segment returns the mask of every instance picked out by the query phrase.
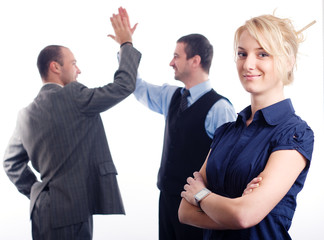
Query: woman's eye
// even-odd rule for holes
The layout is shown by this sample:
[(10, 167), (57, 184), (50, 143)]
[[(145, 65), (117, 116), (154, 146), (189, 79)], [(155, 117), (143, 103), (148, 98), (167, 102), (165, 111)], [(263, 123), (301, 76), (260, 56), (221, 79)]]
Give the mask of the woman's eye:
[(237, 55), (239, 58), (242, 58), (247, 56), (248, 55), (244, 52), (238, 52)]
[(268, 57), (271, 56), (267, 53), (265, 52), (263, 52), (258, 55), (261, 57)]

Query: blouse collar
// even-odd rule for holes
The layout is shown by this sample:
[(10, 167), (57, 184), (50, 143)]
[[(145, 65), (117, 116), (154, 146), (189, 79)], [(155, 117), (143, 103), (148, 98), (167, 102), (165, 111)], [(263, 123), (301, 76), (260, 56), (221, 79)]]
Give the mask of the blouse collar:
[[(295, 113), (292, 103), (290, 99), (286, 99), (284, 100), (279, 102), (259, 110), (256, 112), (253, 121), (256, 120), (260, 119), (261, 117), (270, 125), (277, 125), (281, 122), (284, 121), (293, 114)], [(251, 115), (251, 106), (248, 106), (238, 114), (238, 118), (237, 121), (241, 121), (245, 123), (249, 118)]]

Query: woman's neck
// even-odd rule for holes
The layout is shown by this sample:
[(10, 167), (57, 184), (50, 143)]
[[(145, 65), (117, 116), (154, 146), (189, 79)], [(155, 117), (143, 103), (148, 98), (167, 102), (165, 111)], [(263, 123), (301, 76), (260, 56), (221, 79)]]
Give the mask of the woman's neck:
[(251, 115), (249, 119), (247, 120), (246, 125), (248, 126), (253, 120), (255, 113), (259, 110), (274, 104), (279, 102), (285, 99), (283, 92), (283, 91), (280, 93), (278, 93), (274, 95), (269, 96), (265, 96), (263, 95), (259, 96), (251, 95)]

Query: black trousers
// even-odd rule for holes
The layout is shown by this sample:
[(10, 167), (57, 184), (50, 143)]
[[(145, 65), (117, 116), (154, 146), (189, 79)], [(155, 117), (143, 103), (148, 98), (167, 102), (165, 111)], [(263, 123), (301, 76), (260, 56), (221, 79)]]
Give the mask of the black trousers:
[(46, 191), (41, 192), (35, 204), (32, 215), (32, 234), (33, 240), (91, 240), (93, 236), (93, 220), (92, 216), (89, 216), (88, 221), (75, 224), (58, 228), (51, 228), (50, 219), (50, 201), (49, 190), (44, 190)]
[(176, 196), (168, 194), (166, 192), (160, 191), (159, 208), (159, 240), (199, 240), (203, 239), (203, 231), (202, 229), (183, 224), (180, 223), (178, 217), (178, 210), (181, 200), (181, 196)]

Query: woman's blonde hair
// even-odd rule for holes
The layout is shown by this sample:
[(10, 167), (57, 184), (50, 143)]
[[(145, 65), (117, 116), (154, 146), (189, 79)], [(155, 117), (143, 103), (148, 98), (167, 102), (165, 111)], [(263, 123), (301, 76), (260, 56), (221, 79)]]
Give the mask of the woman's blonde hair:
[(273, 56), (276, 70), (279, 75), (282, 79), (284, 85), (287, 85), (293, 82), (294, 78), (293, 71), (298, 50), (299, 45), (304, 39), (302, 31), (314, 23), (311, 23), (300, 31), (296, 32), (290, 19), (283, 19), (270, 15), (263, 15), (251, 19), (245, 22), (245, 24), (237, 29), (234, 40), (234, 47), (237, 58), (237, 52), (239, 40), (241, 35), (244, 31), (248, 31), (251, 36), (255, 38), (262, 48), (269, 54)]

